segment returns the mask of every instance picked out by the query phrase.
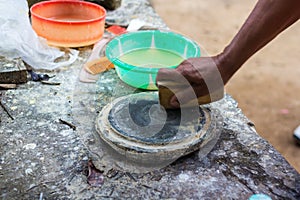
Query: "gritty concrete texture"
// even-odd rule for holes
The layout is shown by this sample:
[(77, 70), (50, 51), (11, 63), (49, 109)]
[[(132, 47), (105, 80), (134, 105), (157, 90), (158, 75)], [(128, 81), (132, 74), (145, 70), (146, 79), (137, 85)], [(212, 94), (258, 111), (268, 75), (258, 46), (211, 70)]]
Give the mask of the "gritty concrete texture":
[[(253, 125), (244, 115), (238, 107), (237, 102), (228, 94), (220, 101), (209, 105), (219, 110), (223, 120), (223, 125), (220, 137), (211, 152), (205, 156), (201, 150), (188, 155), (161, 169), (146, 173), (136, 173), (134, 169), (130, 171), (120, 170), (120, 166), (116, 166), (109, 162), (110, 155), (105, 154), (105, 150), (95, 130), (95, 120), (101, 109), (115, 98), (140, 91), (128, 86), (121, 82), (113, 69), (101, 74), (96, 84), (82, 83), (78, 81), (78, 75), (83, 64), (91, 53), (91, 47), (81, 48), (78, 60), (71, 66), (49, 73), (57, 76), (49, 80), (62, 83), (58, 85), (45, 85), (38, 82), (29, 82), (21, 86), (16, 90), (1, 91), (1, 102), (15, 119), (13, 121), (0, 107), (0, 193), (2, 199), (66, 199), (219, 199), (246, 199), (254, 193), (264, 193), (275, 199), (300, 199), (300, 176), (275, 149), (254, 130)], [(146, 1), (134, 0), (124, 2), (138, 7), (142, 17), (151, 25), (151, 21), (160, 26), (165, 26)], [(102, 187), (91, 187), (87, 182), (87, 166), (88, 160), (92, 160), (97, 168), (103, 171), (104, 181)], [(76, 128), (61, 123), (60, 119), (73, 124)]]
[(98, 4), (102, 6), (107, 9), (112, 10), (114, 10), (120, 7), (122, 2), (122, 0), (87, 0), (90, 2)]
[(2, 83), (9, 84), (16, 84), (23, 83), (27, 82), (27, 71), (25, 66), (22, 60), (21, 59), (17, 59), (9, 60), (4, 57), (1, 57), (0, 55), (0, 84), (4, 84)]
[[(112, 10), (116, 9), (121, 6), (122, 0), (87, 0), (87, 1), (98, 4), (106, 8), (107, 9)], [(27, 0), (29, 7), (30, 7), (35, 4), (39, 2), (46, 1), (44, 0)]]

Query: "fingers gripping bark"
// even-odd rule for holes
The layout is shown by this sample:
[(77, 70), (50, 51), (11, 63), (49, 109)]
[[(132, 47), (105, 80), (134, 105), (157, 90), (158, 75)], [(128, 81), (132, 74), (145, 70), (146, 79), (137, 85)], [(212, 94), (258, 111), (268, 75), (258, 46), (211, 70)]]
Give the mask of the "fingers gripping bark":
[(167, 87), (174, 93), (170, 100), (170, 105), (175, 108), (177, 108), (189, 102), (194, 101), (200, 103), (197, 98), (207, 96), (210, 100), (212, 102), (220, 99), (220, 95), (211, 95), (217, 92), (223, 96), (224, 90), (224, 86), (222, 78), (217, 66), (212, 58), (208, 57), (201, 58), (190, 58), (184, 61), (175, 69), (161, 69), (158, 74), (157, 78), (157, 82), (158, 86), (162, 86)]

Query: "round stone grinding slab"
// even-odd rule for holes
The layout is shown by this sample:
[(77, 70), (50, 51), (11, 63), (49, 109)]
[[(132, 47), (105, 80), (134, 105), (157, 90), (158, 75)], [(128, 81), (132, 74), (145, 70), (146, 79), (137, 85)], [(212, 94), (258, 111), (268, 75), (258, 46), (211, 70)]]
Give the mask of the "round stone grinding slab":
[(103, 108), (98, 117), (96, 123), (96, 128), (99, 135), (110, 147), (120, 154), (124, 156), (126, 160), (143, 165), (147, 167), (168, 165), (180, 157), (192, 152), (208, 144), (216, 135), (216, 119), (209, 108), (196, 106), (193, 108), (188, 108), (176, 110), (166, 110), (159, 105), (157, 92), (142, 92), (118, 98)]
[[(181, 118), (181, 110), (165, 110), (159, 106), (159, 103), (153, 94), (144, 94), (142, 100), (140, 95), (133, 95), (118, 100), (111, 109), (108, 115), (108, 120), (112, 128), (119, 134), (125, 138), (139, 143), (158, 144), (163, 144), (182, 141), (183, 140), (202, 129), (206, 121), (205, 112), (200, 107), (197, 117), (188, 121)], [(179, 128), (185, 128), (184, 131)]]

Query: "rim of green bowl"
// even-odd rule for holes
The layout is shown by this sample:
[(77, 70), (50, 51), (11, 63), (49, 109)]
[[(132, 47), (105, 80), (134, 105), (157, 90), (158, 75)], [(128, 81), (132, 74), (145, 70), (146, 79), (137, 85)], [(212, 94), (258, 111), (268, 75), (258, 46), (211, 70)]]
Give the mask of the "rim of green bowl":
[[(107, 44), (106, 49), (106, 57), (117, 67), (130, 71), (136, 71), (144, 73), (157, 73), (160, 68), (151, 68), (134, 66), (124, 62), (117, 58), (112, 58), (110, 53), (107, 53), (107, 50), (114, 47), (112, 47), (113, 43), (117, 40), (120, 40), (126, 37), (133, 36), (137, 34), (153, 33), (156, 32), (163, 34), (170, 34), (179, 38), (181, 38), (185, 40), (190, 43), (197, 49), (194, 56), (192, 57), (200, 57), (201, 53), (200, 47), (199, 46), (196, 42), (185, 36), (171, 31), (159, 30), (143, 30), (139, 31), (129, 32), (115, 37)], [(167, 67), (163, 67), (166, 68), (175, 68), (178, 66), (169, 66)], [(134, 49), (135, 50), (139, 48)]]

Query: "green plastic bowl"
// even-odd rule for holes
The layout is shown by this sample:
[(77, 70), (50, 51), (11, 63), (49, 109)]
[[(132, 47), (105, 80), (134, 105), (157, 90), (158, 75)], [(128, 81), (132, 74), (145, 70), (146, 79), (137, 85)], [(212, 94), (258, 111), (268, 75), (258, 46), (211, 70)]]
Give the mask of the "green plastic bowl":
[[(155, 84), (157, 73), (160, 68), (176, 68), (182, 60), (192, 57), (200, 57), (200, 48), (197, 43), (182, 35), (173, 32), (157, 30), (148, 30), (146, 31), (140, 31), (127, 33), (116, 37), (109, 42), (106, 48), (106, 56), (115, 66), (116, 71), (121, 80), (131, 86), (138, 88), (150, 90), (156, 90), (157, 88)], [(149, 62), (149, 56), (144, 53), (150, 51), (152, 50), (160, 52), (166, 52), (168, 53), (163, 53), (159, 56), (153, 56), (153, 59), (150, 57), (157, 65), (154, 69)], [(172, 61), (171, 57), (163, 58), (168, 54), (175, 55), (181, 57), (181, 61), (175, 64), (171, 62), (173, 64), (164, 63), (165, 60)], [(123, 62), (122, 56), (133, 52), (136, 51), (140, 51), (144, 54), (132, 54), (131, 60), (138, 61), (136, 62)], [(159, 57), (159, 61), (155, 59)], [(162, 62), (160, 67), (160, 62)]]

